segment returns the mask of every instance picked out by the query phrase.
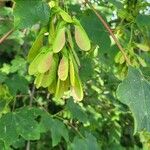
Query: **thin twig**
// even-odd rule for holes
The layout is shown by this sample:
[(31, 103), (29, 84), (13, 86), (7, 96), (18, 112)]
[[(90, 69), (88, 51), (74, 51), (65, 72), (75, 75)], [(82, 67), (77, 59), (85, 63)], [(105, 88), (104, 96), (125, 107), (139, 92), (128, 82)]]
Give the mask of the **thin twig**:
[(31, 107), (32, 107), (32, 103), (34, 98), (35, 88), (34, 84), (31, 91), (29, 91), (30, 100), (29, 105)]
[(11, 29), (11, 30), (7, 32), (4, 36), (0, 38), (0, 44), (1, 44), (13, 33), (14, 29)]
[[(57, 113), (52, 115), (42, 106), (41, 106), (46, 113), (50, 116), (54, 118), (56, 118), (63, 121), (66, 125), (69, 125), (76, 133), (77, 131), (77, 133), (81, 138), (85, 138), (77, 128), (75, 127), (70, 123), (65, 121), (65, 119), (59, 116), (57, 116), (65, 110), (62, 110)], [(33, 99), (35, 99), (34, 96)]]
[[(69, 125), (73, 130), (74, 128), (74, 131), (78, 133), (78, 134), (81, 138), (85, 138), (77, 128), (72, 125), (72, 124), (68, 122), (63, 122), (67, 125)], [(56, 115), (54, 116), (53, 114), (53, 118), (54, 117), (60, 120), (64, 121), (64, 118), (61, 117)]]
[(85, 0), (85, 3), (88, 4), (91, 9), (92, 9), (95, 14), (99, 19), (109, 33), (110, 34), (117, 45), (119, 49), (123, 55), (128, 65), (131, 65), (130, 61), (127, 56), (123, 48), (113, 33), (111, 29), (103, 18), (97, 11), (89, 2), (88, 0)]
[[(32, 103), (34, 98), (35, 88), (34, 84), (31, 90), (29, 90), (30, 101), (29, 102), (29, 106), (32, 107)], [(26, 150), (30, 150), (31, 143), (30, 140), (28, 140), (26, 146)]]
[(16, 96), (14, 99), (12, 110), (13, 112), (15, 110), (16, 100)]

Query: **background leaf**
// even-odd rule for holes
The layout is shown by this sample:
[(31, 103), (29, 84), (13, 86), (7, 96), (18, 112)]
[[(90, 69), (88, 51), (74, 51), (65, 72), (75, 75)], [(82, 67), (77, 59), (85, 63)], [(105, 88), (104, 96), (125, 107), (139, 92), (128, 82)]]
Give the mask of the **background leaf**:
[(71, 99), (67, 101), (66, 108), (71, 114), (72, 118), (76, 119), (84, 123), (88, 122), (87, 121), (87, 115), (84, 110), (83, 110), (81, 106), (74, 102), (73, 101), (72, 99)]
[(51, 131), (52, 139), (52, 146), (56, 146), (61, 140), (61, 136), (62, 137), (66, 140), (66, 143), (69, 139), (68, 131), (65, 125), (63, 124), (65, 123), (63, 123), (57, 119), (52, 119), (52, 118), (50, 119), (48, 115), (48, 114), (44, 116), (41, 121), (42, 127), (43, 125), (47, 132), (48, 130)]
[(73, 143), (72, 144), (72, 150), (83, 150), (81, 149), (88, 150), (100, 150), (100, 146), (99, 148), (97, 141), (95, 137), (89, 133), (88, 133), (84, 139), (82, 139), (76, 136), (74, 139)]
[(129, 106), (130, 109), (133, 114), (135, 121), (135, 132), (145, 129), (148, 131), (150, 131), (150, 109), (149, 111), (150, 103), (150, 99), (149, 101), (150, 93), (150, 83), (146, 80), (144, 78), (140, 70), (133, 68), (130, 67), (129, 70), (127, 77), (124, 80), (119, 86), (117, 90), (117, 95), (119, 100), (123, 103)]
[(35, 24), (39, 22), (39, 20), (42, 25), (46, 25), (49, 20), (50, 10), (47, 4), (47, 3), (44, 2), (40, 0), (15, 0), (16, 4), (15, 3), (14, 14), (14, 18), (15, 16), (14, 21), (15, 27), (20, 28), (25, 28), (30, 27)]
[(101, 54), (102, 53), (103, 53), (109, 50), (110, 48), (111, 40), (110, 42), (109, 34), (106, 30), (102, 24), (91, 10), (87, 10), (87, 12), (80, 18), (81, 22), (81, 23), (86, 31), (91, 41), (95, 44), (99, 46)]
[(26, 93), (28, 92), (28, 82), (23, 76), (15, 75), (13, 76), (12, 77), (12, 78), (6, 80), (6, 83), (10, 90), (13, 95), (18, 94), (16, 93), (20, 91), (25, 94)]

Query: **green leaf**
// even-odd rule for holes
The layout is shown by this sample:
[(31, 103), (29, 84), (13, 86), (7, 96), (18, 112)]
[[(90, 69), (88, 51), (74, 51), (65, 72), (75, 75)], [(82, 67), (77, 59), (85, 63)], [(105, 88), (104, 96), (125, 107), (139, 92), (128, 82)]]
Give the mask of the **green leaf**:
[(143, 15), (141, 14), (137, 16), (136, 21), (137, 24), (140, 28), (147, 27), (145, 26), (149, 27), (150, 25), (150, 16), (148, 15)]
[(0, 72), (0, 83), (3, 83), (7, 78), (7, 74), (6, 74), (2, 72)]
[[(8, 113), (5, 115), (0, 119), (0, 133), (1, 131), (0, 137), (5, 143), (6, 145), (10, 145), (14, 144), (19, 137), (19, 135), (25, 139), (26, 140), (37, 140), (40, 138), (40, 134), (47, 131), (51, 131), (52, 139), (52, 145), (55, 146), (61, 141), (61, 137), (63, 137), (68, 143), (69, 138), (68, 131), (64, 123), (56, 119), (53, 119), (49, 114), (42, 110), (37, 108), (30, 108), (26, 107), (18, 110), (17, 111)], [(38, 118), (42, 118), (39, 120), (38, 122)]]
[(6, 100), (0, 98), (0, 113), (5, 109), (7, 102)]
[(0, 136), (0, 140), (1, 138), (4, 142), (5, 140), (6, 145), (9, 145), (14, 142), (14, 140), (18, 138), (18, 134), (17, 133), (15, 124), (14, 117), (11, 113), (9, 113), (5, 115), (0, 119), (0, 134), (1, 132)]
[(1, 150), (5, 150), (5, 146), (3, 141), (1, 139), (0, 142), (0, 148)]
[(92, 134), (88, 133), (87, 135), (86, 133), (86, 137), (82, 139), (77, 136), (75, 137), (73, 143), (71, 144), (72, 146), (72, 150), (100, 150), (100, 148), (97, 142), (97, 140)]
[(26, 108), (22, 108), (14, 112), (11, 112), (4, 115), (0, 118), (0, 139), (2, 139), (6, 145), (11, 145), (15, 143), (19, 136), (23, 137), (26, 140), (36, 140), (40, 138), (40, 133), (45, 131), (42, 127), (38, 122), (37, 120), (36, 120), (38, 116), (43, 115), (44, 117), (44, 111), (40, 110), (41, 109), (32, 108), (24, 107)]
[(34, 111), (31, 111), (30, 108), (28, 109), (22, 109), (19, 111), (14, 113), (16, 114), (13, 115), (16, 127), (16, 129), (20, 136), (21, 135), (24, 139), (29, 140), (33, 140), (40, 139), (40, 132), (41, 134), (40, 126), (39, 126), (37, 121), (35, 119), (37, 118), (37, 114), (34, 113)]
[(16, 58), (11, 61), (12, 66), (10, 68), (10, 72), (13, 73), (18, 71), (22, 71), (21, 72), (26, 69), (26, 60), (23, 58), (19, 56), (16, 57)]
[(10, 78), (6, 80), (6, 83), (9, 89), (11, 94), (15, 95), (17, 92), (21, 92), (25, 94), (26, 93), (28, 93), (28, 82), (25, 78), (25, 77), (17, 75), (16, 73), (15, 75), (14, 75)]
[(112, 3), (118, 10), (122, 10), (124, 8), (122, 3), (120, 2), (122, 1), (110, 0), (109, 1), (109, 3)]
[(12, 150), (10, 147), (5, 145), (4, 141), (0, 140), (0, 150)]
[(11, 145), (16, 149), (18, 149), (24, 147), (26, 143), (25, 139), (24, 139), (21, 137), (20, 137)]
[(148, 131), (150, 131), (150, 109), (149, 111), (150, 105), (150, 99), (149, 101), (150, 93), (150, 83), (146, 80), (144, 78), (140, 70), (133, 68), (129, 67), (129, 71), (127, 76), (119, 86), (117, 90), (117, 95), (119, 100), (123, 103), (129, 106), (130, 109), (134, 117), (135, 123), (135, 132), (145, 129)]
[(15, 0), (16, 4), (15, 2), (14, 13), (14, 25), (19, 28), (25, 28), (30, 27), (35, 24), (39, 22), (39, 20), (42, 25), (46, 25), (48, 23), (49, 19), (50, 11), (49, 7), (46, 2), (39, 0)]
[[(0, 27), (1, 31), (0, 29), (0, 36), (4, 34), (13, 28), (13, 23), (7, 20), (8, 21), (4, 20), (6, 21), (1, 20)], [(8, 17), (9, 19), (13, 19), (13, 13), (11, 12), (13, 12), (12, 9), (13, 8), (7, 7), (2, 7), (1, 5), (0, 11), (1, 17), (4, 18)], [(0, 3), (3, 4), (4, 4), (4, 0), (3, 2)]]
[(92, 75), (93, 77), (94, 71), (94, 65), (93, 60), (94, 60), (92, 56), (92, 58), (88, 56), (86, 57), (81, 57), (81, 59), (80, 59), (82, 66), (81, 64), (80, 72), (80, 76), (82, 80), (84, 83), (91, 79)]
[(69, 138), (68, 131), (65, 125), (60, 121), (55, 119), (54, 121), (53, 119), (51, 131), (52, 137), (52, 145), (55, 146), (60, 142), (62, 136), (68, 143)]
[(2, 110), (6, 111), (5, 110), (10, 101), (14, 99), (13, 98), (9, 91), (8, 87), (5, 85), (1, 85), (0, 83), (0, 113), (4, 111)]
[(71, 113), (71, 117), (74, 119), (76, 119), (81, 122), (84, 123), (86, 123), (88, 120), (87, 115), (85, 111), (79, 104), (75, 103), (74, 102), (72, 99), (70, 100), (68, 100), (66, 106), (66, 110), (67, 110)]
[(68, 131), (66, 127), (63, 122), (60, 121), (56, 119), (49, 119), (51, 118), (47, 115), (46, 117), (46, 115), (42, 118), (41, 123), (47, 131), (51, 131), (52, 139), (52, 146), (56, 146), (61, 140), (61, 136), (62, 137), (66, 140), (67, 143), (69, 139)]

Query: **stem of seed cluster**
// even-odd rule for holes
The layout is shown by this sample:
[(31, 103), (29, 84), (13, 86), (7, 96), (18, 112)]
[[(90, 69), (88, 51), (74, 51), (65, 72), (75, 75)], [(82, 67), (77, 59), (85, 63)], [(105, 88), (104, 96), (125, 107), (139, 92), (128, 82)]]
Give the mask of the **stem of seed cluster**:
[(93, 11), (95, 14), (99, 19), (103, 25), (112, 37), (118, 47), (125, 59), (128, 65), (131, 65), (130, 61), (127, 56), (123, 48), (113, 33), (111, 29), (103, 18), (97, 11), (89, 2), (88, 0), (85, 0), (85, 3), (89, 5), (89, 6)]

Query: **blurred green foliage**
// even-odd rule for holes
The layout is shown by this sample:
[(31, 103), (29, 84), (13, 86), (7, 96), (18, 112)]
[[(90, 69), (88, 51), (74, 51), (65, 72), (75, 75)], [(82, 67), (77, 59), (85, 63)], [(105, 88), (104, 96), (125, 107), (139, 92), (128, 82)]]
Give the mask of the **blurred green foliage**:
[(28, 74), (28, 66), (27, 57), (28, 51), (36, 37), (41, 27), (49, 22), (49, 17), (52, 13), (49, 4), (50, 0), (19, 0), (9, 1), (0, 1), (0, 38), (13, 28), (14, 31), (0, 45), (0, 150), (8, 150), (15, 149), (22, 150), (26, 149), (37, 150), (107, 150), (150, 150), (149, 122), (150, 76), (150, 17), (148, 11), (150, 3), (142, 0), (95, 0), (92, 4), (108, 23), (117, 38), (125, 50), (127, 56), (130, 60), (133, 68), (128, 69), (128, 65), (115, 43), (107, 31), (91, 9), (87, 6), (77, 0), (71, 1), (72, 0), (60, 1), (61, 8), (68, 12), (71, 16), (75, 15), (80, 21), (90, 38), (92, 45), (92, 50), (86, 54), (81, 52), (75, 45), (76, 50), (81, 62), (80, 73), (84, 88), (84, 98), (82, 102), (74, 102), (68, 91), (63, 99), (56, 100), (45, 88), (36, 89), (34, 85), (33, 77)]

